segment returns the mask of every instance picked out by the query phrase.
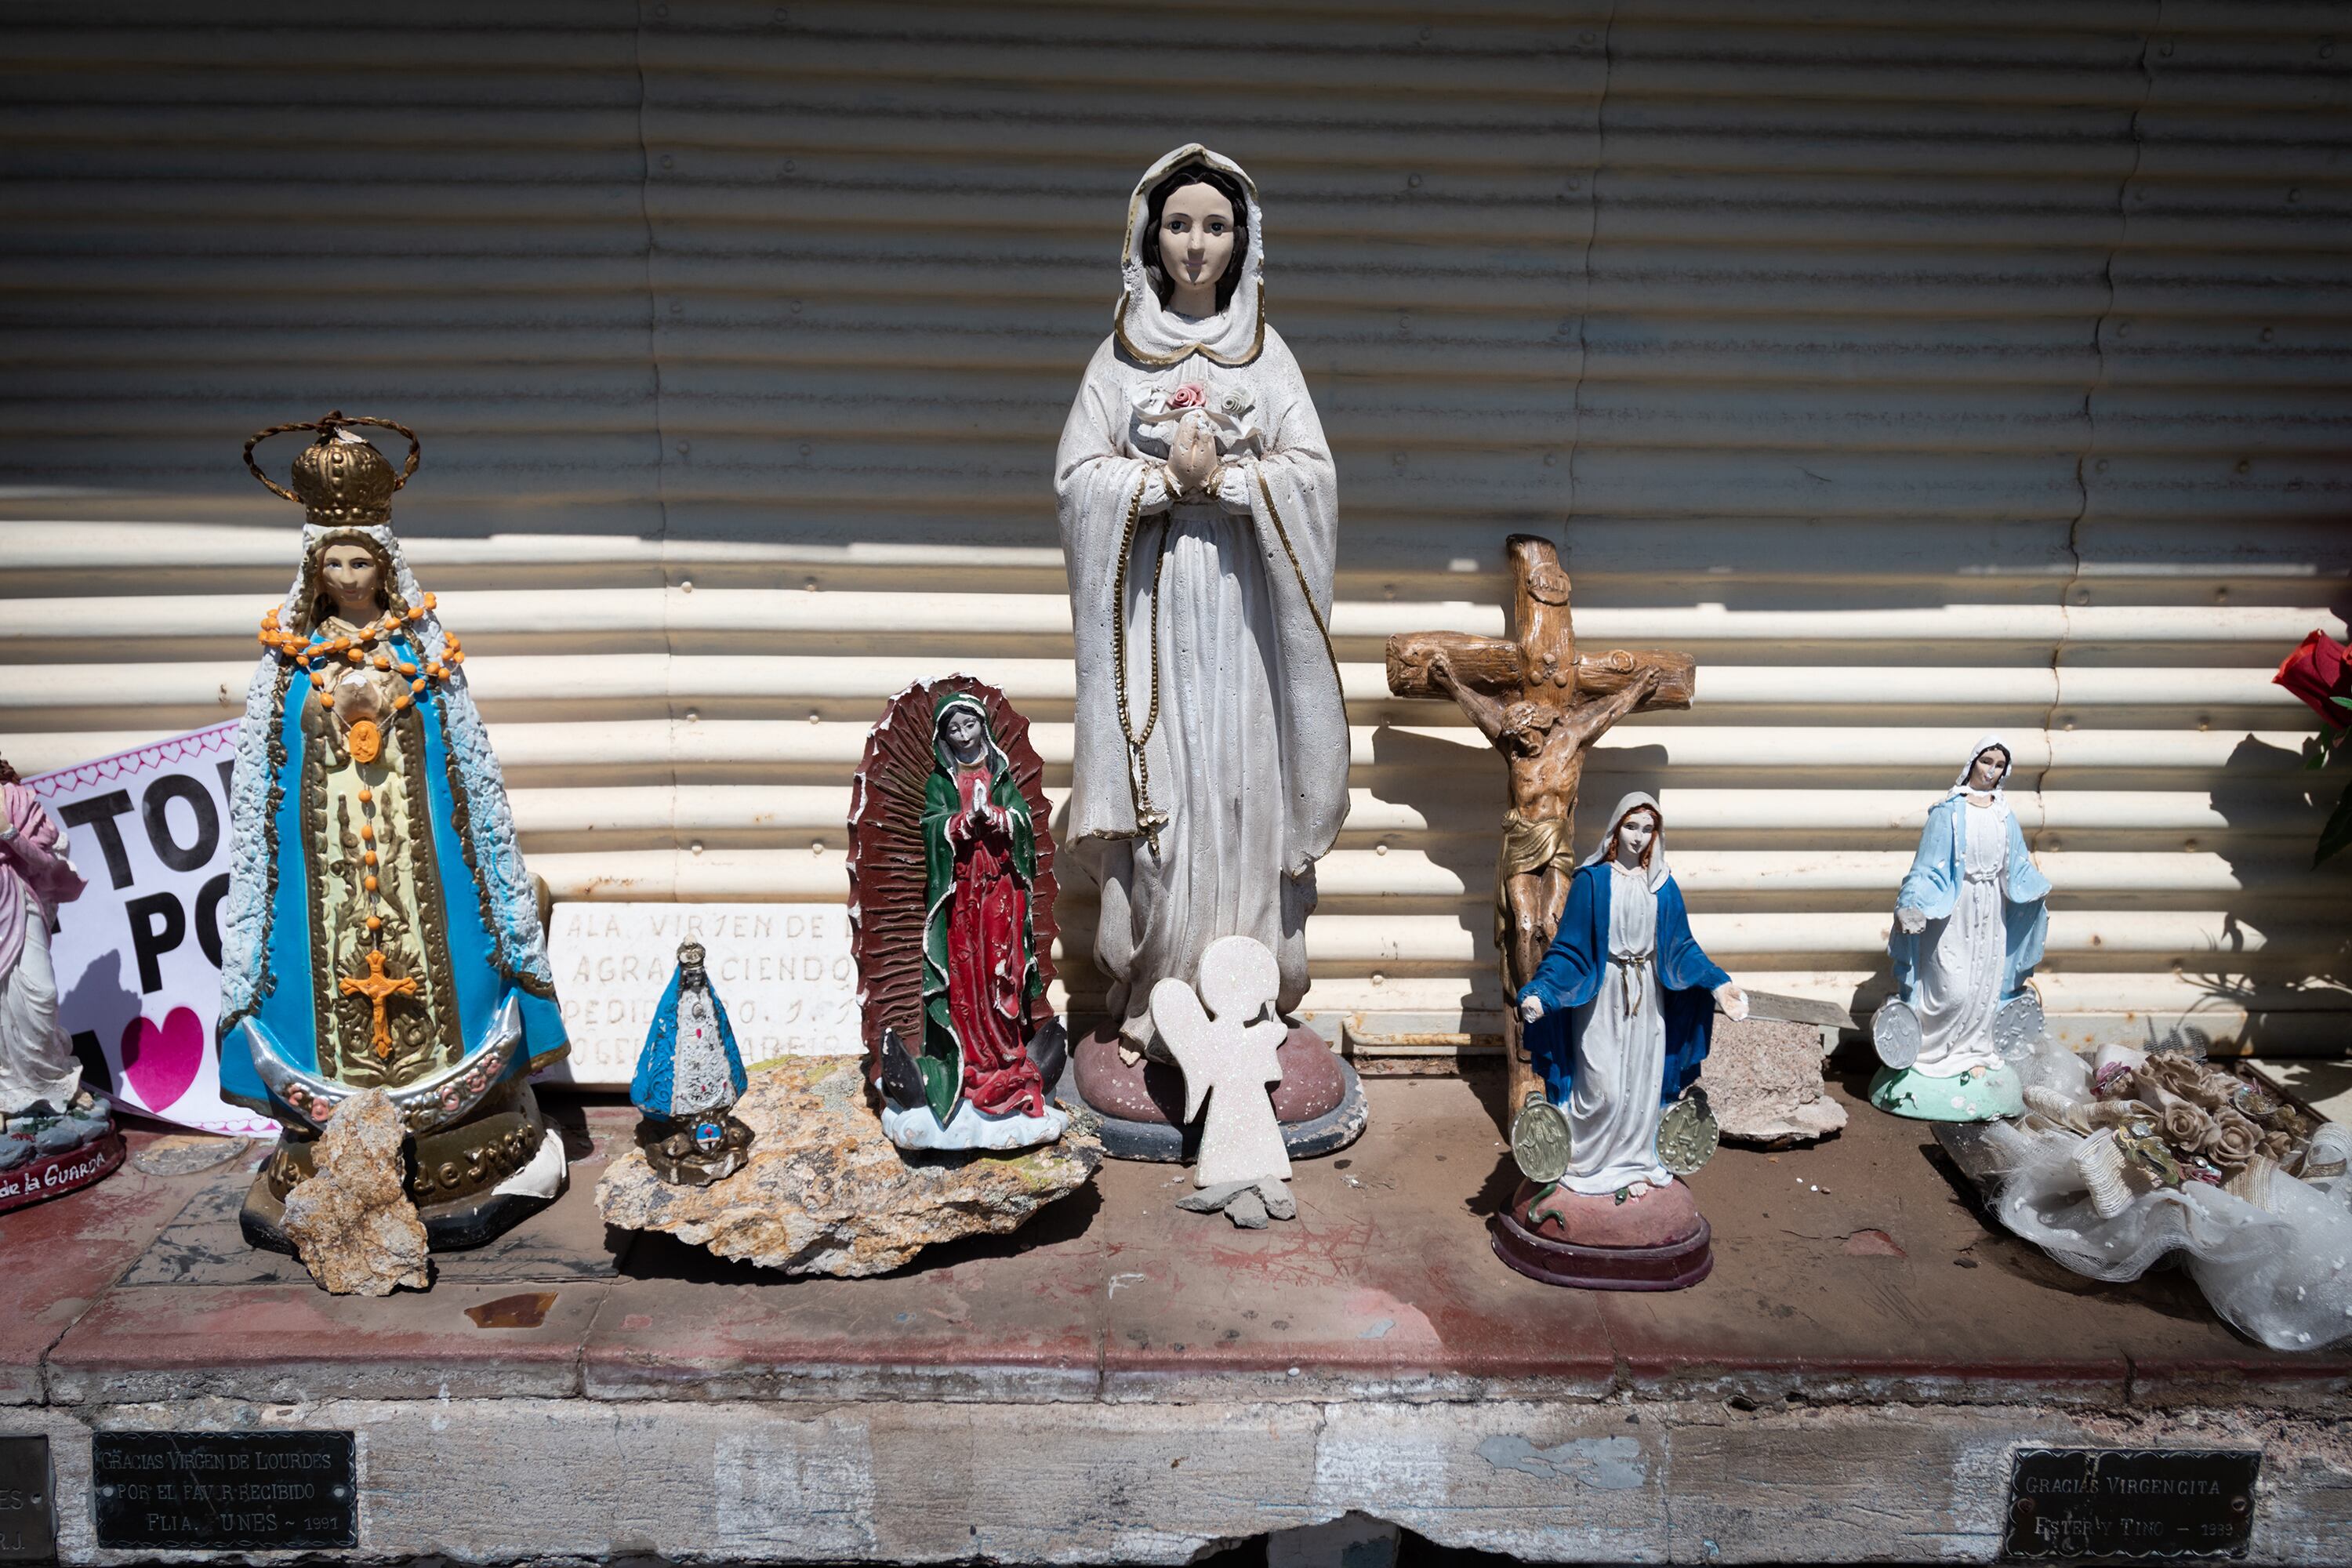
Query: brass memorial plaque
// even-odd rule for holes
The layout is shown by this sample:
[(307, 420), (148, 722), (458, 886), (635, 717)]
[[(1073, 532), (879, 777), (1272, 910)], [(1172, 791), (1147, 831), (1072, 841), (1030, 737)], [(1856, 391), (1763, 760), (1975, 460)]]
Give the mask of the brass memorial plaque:
[(262, 1551), (356, 1547), (358, 1508), (352, 1432), (111, 1431), (92, 1436), (91, 1489), (98, 1543), (103, 1548), (141, 1551)]
[(2011, 1560), (2208, 1558), (2243, 1558), (2250, 1542), (2260, 1454), (2237, 1450), (2044, 1449), (2021, 1449), (2015, 1460), (2002, 1554)]
[(0, 1563), (45, 1563), (56, 1561), (54, 1489), (47, 1436), (39, 1435), (0, 1436)]

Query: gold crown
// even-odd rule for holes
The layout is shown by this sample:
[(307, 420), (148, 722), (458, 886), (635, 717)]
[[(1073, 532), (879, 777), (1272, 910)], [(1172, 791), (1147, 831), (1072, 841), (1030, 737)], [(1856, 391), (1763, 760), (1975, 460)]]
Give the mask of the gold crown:
[(698, 942), (688, 941), (679, 947), (677, 956), (679, 963), (685, 967), (700, 967), (704, 963), (706, 956), (705, 949)]
[[(280, 425), (258, 433), (246, 443), (245, 462), (257, 478), (274, 493), (303, 506), (306, 521), (323, 527), (363, 527), (389, 523), (391, 497), (414, 474), (421, 456), (420, 446), (413, 431), (392, 421), (368, 416), (345, 416), (338, 409), (318, 421)], [(291, 490), (278, 485), (264, 474), (253, 457), (255, 446), (272, 436), (296, 430), (316, 430), (318, 437), (293, 459)], [(383, 454), (354, 432), (362, 425), (391, 429), (408, 438), (410, 448), (405, 466), (396, 473)]]

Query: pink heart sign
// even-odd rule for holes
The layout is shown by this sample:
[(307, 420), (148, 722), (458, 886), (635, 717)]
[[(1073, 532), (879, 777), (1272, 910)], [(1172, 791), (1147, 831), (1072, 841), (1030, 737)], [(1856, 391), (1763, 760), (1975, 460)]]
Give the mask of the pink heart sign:
[(161, 1029), (142, 1016), (133, 1020), (126, 1028), (122, 1038), (123, 1075), (145, 1109), (163, 1112), (187, 1090), (195, 1079), (205, 1055), (205, 1026), (196, 1012), (184, 1006), (171, 1009)]

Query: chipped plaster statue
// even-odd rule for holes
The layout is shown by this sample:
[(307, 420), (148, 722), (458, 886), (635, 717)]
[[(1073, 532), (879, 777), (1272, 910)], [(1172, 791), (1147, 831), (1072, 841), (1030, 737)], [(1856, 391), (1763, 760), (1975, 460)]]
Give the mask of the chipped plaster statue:
[(1278, 960), (1277, 1013), (1290, 1014), (1307, 988), (1304, 923), (1315, 901), (1314, 862), (1330, 847), (1348, 808), (1349, 731), (1328, 628), (1337, 542), (1336, 474), (1330, 452), (1296, 359), (1265, 318), (1265, 218), (1250, 178), (1233, 162), (1194, 143), (1168, 153), (1143, 174), (1130, 203), (1115, 330), (1091, 360), (1064, 432), (1055, 468), (1061, 528), (1074, 605), (1077, 698), (1068, 838), (1100, 879), (1101, 910), (1096, 950), (1118, 1029), (1129, 1045), (1166, 1060), (1154, 1040), (1150, 998), (1160, 980), (1193, 983), (1207, 947), (1224, 936), (1252, 936)]

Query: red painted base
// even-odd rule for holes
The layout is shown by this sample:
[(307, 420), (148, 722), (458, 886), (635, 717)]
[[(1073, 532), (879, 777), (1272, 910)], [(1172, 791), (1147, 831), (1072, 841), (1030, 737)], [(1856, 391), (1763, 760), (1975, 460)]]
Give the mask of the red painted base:
[[(1671, 1229), (1684, 1232), (1658, 1244), (1597, 1245), (1568, 1241), (1551, 1233), (1559, 1226), (1528, 1225), (1528, 1206), (1536, 1189), (1524, 1182), (1509, 1205), (1489, 1222), (1490, 1238), (1496, 1256), (1512, 1269), (1545, 1283), (1578, 1289), (1655, 1291), (1686, 1289), (1705, 1279), (1712, 1269), (1711, 1229), (1683, 1193), (1680, 1184), (1648, 1195), (1648, 1207), (1673, 1210)], [(1589, 1230), (1594, 1226), (1582, 1209), (1600, 1206), (1595, 1199), (1571, 1205), (1571, 1217)], [(1629, 1237), (1643, 1227), (1636, 1224), (1624, 1226)]]
[(124, 1146), (119, 1131), (110, 1131), (93, 1142), (53, 1155), (38, 1156), (0, 1173), (0, 1213), (89, 1186), (119, 1168), (124, 1157)]

